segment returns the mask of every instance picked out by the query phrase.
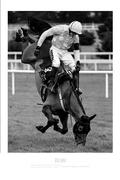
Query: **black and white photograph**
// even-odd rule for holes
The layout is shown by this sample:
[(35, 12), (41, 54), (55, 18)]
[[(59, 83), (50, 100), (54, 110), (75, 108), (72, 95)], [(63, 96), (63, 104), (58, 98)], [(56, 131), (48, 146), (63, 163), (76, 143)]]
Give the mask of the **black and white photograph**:
[(111, 179), (120, 179), (119, 171), (120, 163), (120, 122), (119, 97), (120, 88), (119, 84), (120, 70), (120, 47), (119, 43), (120, 37), (119, 29), (120, 29), (119, 21), (120, 17), (119, 4), (117, 1), (104, 1), (86, 0), (82, 1), (46, 0), (42, 1), (38, 0), (31, 1), (1, 0), (1, 28), (0, 32), (1, 44), (0, 54), (1, 100), (1, 116), (0, 123), (1, 127), (0, 131), (1, 135), (0, 140), (1, 147), (0, 158), (0, 179), (18, 180), (49, 179), (56, 180), (67, 179), (71, 180), (76, 179), (92, 180)]
[(55, 152), (62, 153), (102, 152), (113, 153), (113, 58), (113, 11), (8, 11), (8, 152), (16, 152), (53, 153)]

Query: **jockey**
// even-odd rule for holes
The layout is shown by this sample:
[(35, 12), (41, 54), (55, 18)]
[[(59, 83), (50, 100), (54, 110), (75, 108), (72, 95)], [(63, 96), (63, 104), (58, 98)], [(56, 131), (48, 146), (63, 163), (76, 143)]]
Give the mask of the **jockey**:
[[(68, 25), (57, 25), (43, 32), (39, 39), (37, 43), (37, 46), (35, 52), (34, 51), (35, 56), (38, 56), (40, 52), (40, 49), (43, 43), (47, 37), (53, 36), (52, 41), (52, 45), (50, 49), (50, 57), (52, 61), (52, 68), (51, 73), (49, 70), (49, 75), (50, 77), (53, 81), (54, 82), (55, 75), (60, 65), (60, 61), (61, 61), (66, 65), (68, 65), (71, 70), (71, 72), (73, 73), (73, 77), (74, 81), (76, 78), (74, 78), (74, 77), (76, 73), (76, 65), (79, 60), (80, 60), (79, 49), (79, 35), (82, 34), (82, 27), (81, 23), (77, 21), (74, 21)], [(73, 57), (68, 50), (74, 43), (74, 59)], [(76, 91), (79, 92), (76, 81), (75, 84)], [(81, 95), (81, 92), (80, 93)]]

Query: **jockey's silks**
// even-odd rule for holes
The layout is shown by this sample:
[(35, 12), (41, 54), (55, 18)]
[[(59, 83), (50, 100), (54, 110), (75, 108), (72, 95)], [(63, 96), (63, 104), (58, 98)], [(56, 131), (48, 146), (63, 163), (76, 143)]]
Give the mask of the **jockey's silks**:
[(56, 26), (55, 26), (49, 29), (42, 34), (38, 42), (38, 46), (41, 46), (43, 42), (47, 37), (52, 36), (53, 36), (52, 42), (53, 43), (51, 44), (59, 49), (67, 50), (68, 49), (71, 47), (73, 43), (79, 43), (79, 36), (77, 35), (71, 36), (73, 35), (69, 34), (69, 26), (67, 25), (58, 25)]
[(64, 31), (63, 33), (59, 35), (55, 35), (52, 40), (52, 45), (53, 45), (58, 48), (61, 49), (66, 50), (70, 48), (74, 42), (74, 41), (73, 37), (70, 36), (68, 31)]

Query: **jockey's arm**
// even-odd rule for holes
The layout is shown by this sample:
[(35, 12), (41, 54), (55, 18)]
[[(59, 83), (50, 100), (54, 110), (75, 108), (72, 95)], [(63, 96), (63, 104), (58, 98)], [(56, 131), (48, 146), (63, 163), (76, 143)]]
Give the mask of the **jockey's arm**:
[(78, 35), (75, 35), (74, 44), (74, 56), (76, 64), (78, 60), (79, 62), (80, 60), (80, 50), (79, 37)]
[(46, 38), (54, 35), (60, 34), (62, 32), (62, 28), (59, 28), (59, 26), (54, 26), (56, 27), (53, 27), (49, 29), (44, 32), (43, 32), (38, 41), (37, 46), (41, 47)]

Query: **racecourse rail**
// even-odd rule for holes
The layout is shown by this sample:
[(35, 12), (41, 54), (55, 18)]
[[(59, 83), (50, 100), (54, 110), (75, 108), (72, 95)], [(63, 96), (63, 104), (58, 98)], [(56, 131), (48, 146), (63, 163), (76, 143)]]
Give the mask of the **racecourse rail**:
[[(81, 52), (80, 55), (80, 61), (82, 65), (83, 63), (83, 70), (80, 71), (80, 74), (105, 74), (105, 97), (108, 98), (109, 96), (109, 74), (113, 74), (112, 68), (113, 66), (113, 60), (112, 62), (113, 53), (99, 52)], [(8, 72), (11, 73), (12, 77), (12, 95), (16, 94), (15, 93), (15, 73), (34, 73), (34, 70), (30, 68), (32, 67), (30, 65), (22, 64), (21, 61), (21, 52), (8, 52), (8, 56), (13, 56), (12, 58), (8, 58)], [(98, 70), (98, 65), (102, 65), (100, 64), (104, 65), (107, 64), (108, 66), (108, 70)], [(97, 55), (103, 55), (101, 56), (107, 55), (108, 57), (108, 59), (97, 59), (93, 57)], [(87, 69), (87, 65), (90, 65), (88, 64), (93, 64), (94, 66), (94, 70), (89, 70)], [(21, 65), (22, 69), (20, 69), (20, 67)], [(17, 57), (20, 56), (19, 58)]]

